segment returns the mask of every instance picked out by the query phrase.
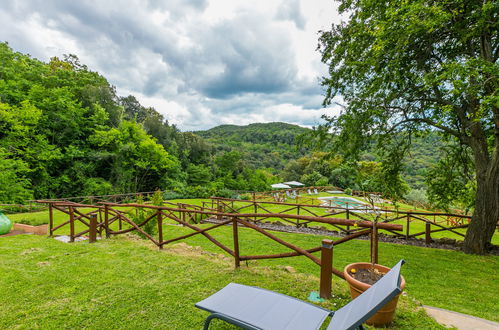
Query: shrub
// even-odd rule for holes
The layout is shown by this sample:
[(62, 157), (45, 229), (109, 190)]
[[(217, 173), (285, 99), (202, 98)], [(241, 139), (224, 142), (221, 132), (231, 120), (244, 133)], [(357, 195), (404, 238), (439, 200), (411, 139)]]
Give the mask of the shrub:
[[(138, 225), (144, 221), (144, 220), (155, 212), (155, 210), (150, 210), (142, 208), (137, 208), (131, 210), (129, 214), (133, 221)], [(152, 236), (156, 234), (157, 228), (157, 220), (158, 219), (154, 218), (150, 220), (145, 224), (141, 227), (143, 231)], [(144, 200), (142, 195), (138, 195), (136, 198), (136, 203), (142, 205), (144, 204)], [(137, 231), (136, 234), (142, 238), (147, 238), (143, 233)], [(153, 196), (159, 194), (160, 197), (155, 197), (158, 201), (161, 197), (161, 204), (162, 200), (161, 191), (157, 192)]]

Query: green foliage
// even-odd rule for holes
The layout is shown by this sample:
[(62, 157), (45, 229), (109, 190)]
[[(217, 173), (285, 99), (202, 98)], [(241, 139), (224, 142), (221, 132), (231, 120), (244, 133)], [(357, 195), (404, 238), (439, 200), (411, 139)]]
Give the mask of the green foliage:
[(90, 138), (90, 142), (95, 146), (95, 150), (103, 161), (96, 163), (102, 173), (106, 171), (107, 176), (111, 178), (111, 182), (122, 192), (139, 191), (144, 191), (148, 188), (161, 183), (173, 178), (180, 172), (180, 166), (177, 159), (169, 155), (162, 146), (158, 144), (148, 135), (144, 131), (139, 125), (133, 122), (123, 121), (118, 128), (113, 128), (108, 130), (96, 131), (94, 135)]
[(104, 179), (99, 177), (97, 178), (90, 178), (86, 179), (84, 183), (84, 187), (82, 192), (84, 196), (92, 196), (107, 195), (112, 194), (112, 193), (114, 189), (112, 184)]
[(486, 253), (499, 216), (499, 131), (497, 94), (499, 90), (499, 68), (497, 64), (499, 41), (497, 30), (498, 12), (494, 1), (393, 1), (383, 2), (371, 0), (340, 1), (340, 13), (349, 13), (349, 23), (333, 25), (332, 30), (320, 32), (319, 48), (323, 62), (329, 66), (329, 75), (321, 81), (326, 90), (325, 105), (331, 104), (339, 94), (347, 105), (341, 115), (335, 119), (326, 117), (328, 124), (315, 132), (319, 142), (330, 130), (335, 134), (328, 139), (323, 139), (348, 158), (358, 159), (360, 151), (366, 148), (374, 140), (382, 162), (385, 182), (392, 188), (390, 194), (401, 196), (404, 189), (398, 186), (404, 158), (410, 149), (413, 137), (436, 131), (450, 142), (460, 167), (474, 169), (474, 176), (460, 176), (462, 189), (446, 182), (449, 170), (433, 170), (429, 180), (432, 199), (439, 204), (449, 204), (451, 197), (462, 200), (476, 185), (476, 194), (472, 197), (474, 213), (463, 249), (471, 253)]
[(313, 173), (305, 174), (303, 175), (300, 180), (307, 186), (317, 186), (321, 185), (320, 183), (326, 182), (327, 185), (327, 178), (326, 178), (319, 173), (315, 171), (311, 172)]
[[(61, 59), (54, 57), (46, 64), (19, 53), (14, 53), (4, 42), (0, 44), (0, 146), (2, 153), (3, 180), (11, 183), (11, 191), (0, 196), (1, 201), (20, 200), (33, 197), (38, 198), (152, 190), (158, 187), (166, 188), (172, 180), (181, 177), (179, 160), (164, 149), (178, 151), (176, 146), (179, 132), (165, 122), (162, 116), (153, 109), (137, 105), (140, 113), (138, 123), (123, 120), (132, 117), (129, 104), (136, 99), (120, 102), (113, 87), (99, 74), (91, 71), (72, 54)], [(159, 143), (147, 133), (157, 136)]]
[(448, 149), (445, 157), (438, 162), (430, 169), (427, 177), (428, 193), (429, 201), (439, 208), (446, 210), (453, 208), (463, 209), (468, 212), (473, 206), (476, 189), (476, 181), (472, 181), (473, 175), (466, 165), (470, 163), (471, 159), (466, 162), (459, 161), (456, 157), (461, 157), (464, 153), (457, 153), (452, 149)]
[(294, 125), (276, 122), (278, 123), (256, 123), (245, 126), (227, 125), (223, 125), (204, 131), (197, 131), (196, 134), (204, 138), (217, 149), (216, 154), (233, 151), (239, 152), (245, 160), (248, 167), (255, 168), (271, 168), (277, 170), (282, 170), (289, 160), (298, 158), (306, 153), (308, 149), (302, 148), (297, 148), (297, 137), (305, 132), (309, 132), (309, 129)]
[(410, 203), (416, 203), (424, 205), (427, 205), (429, 201), (425, 190), (421, 189), (411, 189), (404, 197), (404, 199)]

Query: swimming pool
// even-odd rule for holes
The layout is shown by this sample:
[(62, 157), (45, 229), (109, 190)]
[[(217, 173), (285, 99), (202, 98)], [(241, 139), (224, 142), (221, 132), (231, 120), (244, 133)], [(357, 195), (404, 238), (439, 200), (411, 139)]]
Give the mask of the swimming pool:
[[(365, 211), (372, 210), (373, 208), (370, 204), (351, 197), (327, 196), (329, 197), (318, 197), (319, 200), (323, 201), (322, 205), (326, 205), (334, 207), (359, 210), (360, 209)], [(379, 207), (374, 207), (376, 210)]]

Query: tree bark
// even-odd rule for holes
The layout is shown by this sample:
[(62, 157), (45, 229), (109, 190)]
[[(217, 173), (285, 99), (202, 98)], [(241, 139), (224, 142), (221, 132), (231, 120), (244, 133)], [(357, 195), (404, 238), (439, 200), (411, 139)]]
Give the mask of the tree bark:
[(483, 164), (476, 164), (477, 172), (477, 189), (475, 201), (475, 208), (470, 225), (468, 228), (464, 242), (463, 250), (465, 253), (480, 254), (487, 254), (491, 245), (491, 240), (497, 225), (499, 218), (499, 160), (496, 153), (485, 169)]

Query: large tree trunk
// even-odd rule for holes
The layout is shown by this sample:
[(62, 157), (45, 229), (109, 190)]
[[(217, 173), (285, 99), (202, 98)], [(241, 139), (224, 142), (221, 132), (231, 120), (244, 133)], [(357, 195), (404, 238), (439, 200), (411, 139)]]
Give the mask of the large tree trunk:
[(496, 156), (484, 169), (484, 164), (476, 164), (477, 170), (477, 190), (475, 202), (475, 210), (464, 241), (463, 249), (465, 253), (482, 254), (486, 254), (491, 246), (491, 240), (497, 225), (499, 218), (499, 163)]

